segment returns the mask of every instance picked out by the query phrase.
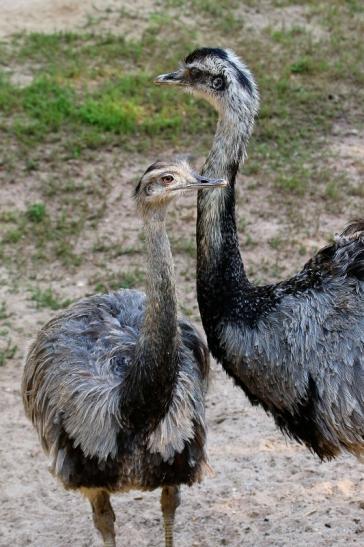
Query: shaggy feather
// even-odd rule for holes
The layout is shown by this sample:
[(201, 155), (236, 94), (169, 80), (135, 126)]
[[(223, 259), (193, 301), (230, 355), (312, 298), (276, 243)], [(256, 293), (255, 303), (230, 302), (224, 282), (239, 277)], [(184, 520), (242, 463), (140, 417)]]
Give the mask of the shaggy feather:
[[(66, 451), (60, 447), (60, 439), (66, 434), (75, 449), (79, 447), (86, 458), (96, 458), (99, 462), (122, 457), (123, 434), (127, 438), (130, 432), (123, 424), (123, 384), (127, 370), (132, 364), (145, 309), (145, 295), (135, 290), (125, 290), (109, 294), (90, 297), (81, 301), (49, 322), (40, 332), (28, 355), (23, 381), (23, 395), (26, 412), (38, 431), (43, 446), (51, 458), (50, 467), (58, 477), (67, 482), (69, 464)], [(187, 442), (193, 443), (196, 421), (204, 431), (204, 398), (207, 385), (208, 358), (206, 348), (190, 323), (181, 319), (179, 323), (183, 343), (179, 354), (179, 371), (172, 401), (167, 413), (155, 430), (145, 437), (140, 433), (138, 444), (151, 452), (160, 454), (163, 460), (171, 462), (176, 454), (182, 452)]]

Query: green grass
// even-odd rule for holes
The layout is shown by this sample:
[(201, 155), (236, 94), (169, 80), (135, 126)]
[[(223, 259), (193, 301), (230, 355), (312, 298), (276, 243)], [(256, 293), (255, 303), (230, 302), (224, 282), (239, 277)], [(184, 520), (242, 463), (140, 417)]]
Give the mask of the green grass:
[[(80, 136), (74, 146), (76, 156), (84, 148), (93, 148), (109, 143), (121, 142), (126, 146), (131, 146), (130, 135), (138, 138), (132, 142), (133, 148), (137, 147), (144, 148), (156, 143), (158, 140), (174, 142), (181, 131), (198, 134), (199, 126), (195, 121), (200, 108), (192, 97), (185, 97), (180, 106), (176, 106), (175, 97), (173, 93), (159, 89), (153, 85), (149, 74), (138, 73), (121, 76), (111, 83), (101, 84), (96, 90), (78, 89), (70, 83), (59, 83), (49, 76), (41, 76), (28, 86), (20, 89), (5, 82), (6, 92), (13, 93), (13, 100), (7, 104), (8, 123), (0, 127), (7, 135), (16, 137), (25, 146), (36, 146), (61, 131), (70, 133), (71, 137)], [(206, 118), (211, 121), (211, 114), (207, 114), (206, 107), (202, 107), (206, 114)], [(68, 141), (61, 136), (66, 148)]]
[(4, 253), (15, 256), (18, 261), (22, 259), (23, 255), (22, 250), (31, 249), (30, 254), (33, 261), (48, 261), (57, 258), (65, 265), (79, 265), (81, 259), (74, 253), (74, 246), (85, 222), (81, 212), (74, 211), (71, 217), (68, 213), (68, 208), (64, 207), (54, 216), (47, 215), (44, 203), (35, 203), (29, 205), (26, 211), (15, 210), (8, 213), (11, 227), (6, 230), (0, 241)]
[[(95, 148), (109, 144), (121, 144), (134, 148), (145, 149), (159, 142), (175, 142), (181, 132), (199, 134), (201, 127), (201, 120), (197, 123), (201, 107), (192, 97), (182, 97), (180, 102), (176, 104), (174, 91), (160, 89), (152, 84), (153, 77), (163, 69), (161, 59), (170, 60), (172, 67), (179, 62), (180, 56), (174, 36), (172, 49), (158, 41), (159, 28), (164, 24), (163, 19), (155, 17), (140, 43), (110, 35), (102, 37), (87, 34), (81, 35), (69, 33), (46, 35), (35, 33), (15, 39), (8, 63), (34, 63), (34, 81), (21, 88), (10, 83), (10, 78), (0, 71), (0, 107), (7, 115), (7, 121), (0, 125), (0, 129), (10, 138), (16, 138), (26, 148), (45, 142), (60, 131), (64, 148), (77, 157), (86, 148)], [(178, 29), (183, 54), (192, 47), (193, 39), (191, 33)], [(203, 106), (206, 121), (210, 124), (213, 117), (207, 108)], [(147, 59), (153, 68), (146, 71), (142, 60)], [(160, 54), (164, 47), (174, 55)], [(69, 134), (70, 138), (64, 138), (64, 133)], [(137, 137), (130, 143), (130, 136)]]
[(277, 250), (281, 249), (284, 244), (284, 241), (279, 237), (273, 237), (275, 238), (271, 238), (268, 242), (269, 244), (272, 249)]
[(30, 205), (26, 212), (26, 215), (28, 219), (32, 222), (34, 222), (39, 223), (44, 221), (46, 216), (46, 208), (45, 204), (41, 203), (35, 203), (31, 205)]
[(4, 366), (8, 360), (12, 359), (15, 355), (17, 350), (17, 346), (13, 345), (10, 341), (7, 341), (6, 345), (2, 348), (1, 346), (0, 349), (0, 367)]
[(325, 194), (327, 198), (328, 198), (332, 201), (337, 201), (340, 197), (340, 192), (339, 187), (336, 181), (335, 180), (327, 183), (325, 190)]
[[(8, 121), (2, 126), (3, 131), (19, 139), (25, 147), (36, 146), (62, 132), (59, 139), (70, 156), (80, 156), (84, 150), (117, 143), (135, 150), (146, 150), (152, 147), (181, 142), (187, 136), (198, 136), (198, 144), (206, 144), (206, 139), (200, 136), (213, 131), (214, 117), (204, 103), (179, 93), (176, 102), (176, 91), (157, 88), (152, 83), (153, 76), (163, 70), (173, 69), (184, 55), (198, 43), (193, 29), (176, 24), (168, 11), (179, 6), (178, 0), (171, 0), (150, 16), (150, 23), (141, 40), (128, 40), (120, 36), (67, 33), (46, 35), (37, 33), (16, 37), (7, 59), (9, 64), (15, 61), (34, 64), (34, 81), (23, 89), (13, 85), (4, 74), (0, 79), (0, 105), (8, 115)], [(362, 80), (363, 42), (355, 37), (347, 44), (346, 22), (358, 4), (334, 2), (330, 8), (324, 9), (323, 4), (308, 5), (314, 14), (318, 13), (324, 30), (330, 29), (331, 41), (324, 41), (318, 45), (313, 43), (310, 33), (301, 27), (270, 30), (266, 33), (233, 37), (234, 47), (242, 53), (255, 72), (262, 91), (263, 102), (256, 137), (258, 143), (256, 157), (277, 170), (280, 158), (292, 158), (292, 150), (315, 145), (312, 139), (327, 131), (340, 109), (340, 105), (327, 101), (327, 90), (330, 82)], [(186, 4), (187, 13), (209, 17), (209, 24), (228, 25), (232, 20), (240, 22), (237, 12), (240, 3), (231, 0), (223, 5), (215, 0), (201, 0)], [(264, 143), (269, 143), (272, 152), (267, 156), (264, 150)], [(162, 34), (167, 24), (173, 37)], [(303, 158), (297, 157), (297, 163), (302, 164)], [(263, 51), (257, 59), (256, 51)], [(344, 41), (346, 47), (337, 47)]]
[(177, 253), (182, 253), (194, 258), (196, 257), (196, 245), (194, 239), (190, 239), (185, 237), (181, 237), (177, 238), (172, 235), (170, 238), (172, 246), (173, 252)]
[(9, 262), (17, 265), (18, 274), (22, 268), (38, 268), (39, 264), (57, 261), (67, 268), (74, 268), (80, 265), (83, 258), (76, 249), (83, 230), (87, 227), (92, 230), (96, 228), (105, 211), (105, 206), (109, 182), (96, 179), (89, 179), (76, 180), (72, 178), (63, 176), (55, 172), (47, 178), (42, 177), (39, 186), (40, 200), (29, 203), (25, 210), (14, 209), (3, 211), (0, 215), (0, 251), (3, 258)]
[(54, 310), (59, 310), (68, 306), (71, 304), (72, 300), (68, 299), (63, 300), (50, 288), (43, 290), (38, 287), (30, 290), (31, 296), (31, 300), (36, 303), (37, 309), (48, 308)]
[(8, 319), (9, 315), (7, 311), (7, 307), (6, 302), (1, 302), (0, 305), (0, 321), (4, 321), (4, 320)]
[(11, 359), (15, 356), (17, 349), (18, 348), (14, 345), (9, 337), (9, 329), (11, 330), (12, 326), (8, 319), (13, 315), (9, 313), (7, 309), (7, 305), (5, 301), (0, 303), (0, 367), (4, 365), (7, 361)]
[[(361, 132), (363, 128), (361, 113), (364, 100), (364, 43), (362, 39), (362, 3), (358, 1), (298, 2), (303, 8), (299, 24), (275, 24), (258, 31), (246, 25), (243, 6), (237, 1), (200, 0), (196, 1), (165, 0), (157, 4), (140, 39), (130, 39), (108, 33), (90, 32), (98, 23), (90, 21), (85, 31), (48, 34), (33, 33), (14, 36), (10, 43), (0, 45), (0, 53), (5, 70), (0, 69), (0, 167), (7, 181), (18, 175), (29, 178), (35, 186), (36, 197), (21, 210), (3, 211), (0, 216), (0, 258), (20, 273), (31, 263), (35, 270), (50, 261), (59, 263), (66, 269), (76, 269), (95, 252), (98, 263), (127, 255), (139, 255), (144, 251), (137, 245), (107, 245), (102, 241), (92, 242), (90, 250), (83, 248), (82, 242), (86, 232), (94, 230), (105, 214), (107, 183), (99, 185), (85, 176), (82, 166), (97, 164), (100, 152), (115, 150), (123, 157), (131, 151), (157, 157), (166, 151), (189, 152), (203, 156), (207, 153), (217, 117), (205, 103), (174, 89), (163, 89), (152, 84), (155, 75), (175, 68), (188, 52), (198, 45), (224, 45), (234, 48), (245, 60), (256, 76), (262, 97), (261, 108), (243, 172), (249, 179), (248, 190), (252, 191), (263, 184), (268, 188), (272, 199), (284, 210), (295, 206), (300, 198), (324, 203), (325, 208), (336, 207), (346, 194), (362, 198), (361, 185), (350, 183), (332, 169), (327, 144), (333, 126), (341, 121)], [(108, 275), (95, 282), (99, 290), (142, 285), (142, 277), (132, 272), (121, 277)], [(293, 0), (249, 1), (245, 3), (266, 13), (269, 20), (269, 8), (292, 6)], [(175, 252), (194, 257), (194, 241), (188, 235), (173, 240)], [(10, 74), (24, 71), (33, 75), (32, 81), (24, 86), (14, 84)], [(186, 17), (182, 25), (175, 15), (182, 6)], [(133, 23), (132, 15), (125, 10), (119, 15)], [(80, 162), (80, 169), (72, 172), (72, 161)], [(37, 177), (37, 170), (49, 172), (47, 177)], [(321, 30), (315, 36), (311, 24)], [(249, 246), (256, 244), (245, 234)]]
[(110, 273), (101, 277), (94, 279), (95, 287), (95, 291), (104, 293), (105, 292), (113, 291), (121, 289), (142, 288), (144, 287), (145, 279), (145, 273), (138, 268), (134, 268), (124, 272), (116, 273)]
[(295, 194), (300, 196), (304, 195), (306, 188), (306, 179), (302, 176), (297, 177), (295, 176), (288, 177), (286, 176), (280, 176), (282, 177), (277, 177), (275, 183), (277, 188), (287, 193)]

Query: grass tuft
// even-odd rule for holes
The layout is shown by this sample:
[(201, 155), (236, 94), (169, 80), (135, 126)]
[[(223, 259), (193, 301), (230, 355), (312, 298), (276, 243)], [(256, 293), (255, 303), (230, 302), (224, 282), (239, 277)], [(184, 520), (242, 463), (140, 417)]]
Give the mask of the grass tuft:
[(58, 310), (64, 308), (68, 306), (72, 303), (72, 300), (68, 299), (63, 300), (58, 297), (51, 288), (43, 290), (39, 288), (34, 288), (30, 290), (31, 294), (31, 300), (35, 302), (38, 309), (47, 308), (54, 310)]
[(145, 277), (145, 273), (137, 267), (129, 271), (118, 273), (112, 273), (105, 276), (101, 278), (95, 280), (95, 291), (99, 293), (103, 293), (107, 292), (114, 291), (121, 289), (142, 288), (144, 285)]
[(41, 222), (45, 219), (46, 215), (46, 209), (45, 204), (41, 203), (35, 203), (31, 205), (27, 208), (26, 214), (27, 218), (32, 222), (40, 223)]
[(4, 348), (0, 348), (0, 367), (4, 366), (8, 360), (11, 360), (15, 355), (17, 350), (17, 346), (12, 344), (11, 341), (8, 340)]

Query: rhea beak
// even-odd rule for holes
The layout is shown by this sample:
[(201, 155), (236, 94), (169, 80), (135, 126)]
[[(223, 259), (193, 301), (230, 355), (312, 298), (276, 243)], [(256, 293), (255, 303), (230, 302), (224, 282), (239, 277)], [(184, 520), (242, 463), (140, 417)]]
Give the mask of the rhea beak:
[(215, 179), (209, 178), (205, 176), (194, 175), (194, 180), (187, 183), (179, 186), (170, 190), (183, 190), (194, 189), (198, 190), (201, 189), (205, 190), (217, 188), (222, 188), (227, 186), (228, 182), (224, 179)]
[(182, 68), (177, 71), (157, 76), (154, 80), (154, 83), (160, 85), (174, 85), (185, 86), (190, 85), (186, 77), (186, 70)]

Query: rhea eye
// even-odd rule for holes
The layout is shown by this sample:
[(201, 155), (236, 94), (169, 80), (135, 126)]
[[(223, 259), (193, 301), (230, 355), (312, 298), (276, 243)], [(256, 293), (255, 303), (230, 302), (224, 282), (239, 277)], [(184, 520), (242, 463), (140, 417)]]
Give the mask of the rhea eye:
[(190, 75), (192, 79), (196, 79), (200, 77), (202, 75), (202, 71), (200, 69), (193, 67), (190, 70)]
[(213, 89), (218, 90), (220, 90), (224, 88), (224, 85), (225, 83), (223, 78), (219, 76), (218, 76), (214, 78), (213, 77), (212, 84)]
[(161, 179), (162, 183), (166, 185), (170, 184), (174, 181), (174, 177), (171, 175), (165, 175), (161, 177)]

